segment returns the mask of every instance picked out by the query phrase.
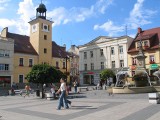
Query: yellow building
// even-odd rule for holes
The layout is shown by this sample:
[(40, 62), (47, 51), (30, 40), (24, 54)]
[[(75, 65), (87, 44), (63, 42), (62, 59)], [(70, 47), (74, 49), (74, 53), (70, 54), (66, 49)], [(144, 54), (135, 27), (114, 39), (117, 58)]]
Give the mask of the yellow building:
[(142, 45), (144, 53), (145, 57), (146, 55), (145, 63), (147, 71), (150, 74), (148, 75), (152, 75), (155, 71), (159, 70), (160, 62), (160, 45), (159, 47), (160, 39), (160, 27), (157, 28), (150, 29), (146, 30), (142, 30), (141, 28), (138, 28), (138, 30), (137, 34), (128, 50), (128, 64), (131, 69), (131, 76), (134, 76), (138, 60), (137, 62), (136, 58), (135, 58), (138, 53), (139, 49), (139, 45), (142, 40)]
[[(10, 38), (14, 39), (14, 59), (13, 82), (18, 83), (23, 83), (27, 82), (25, 79), (25, 77), (29, 72), (34, 64), (38, 64), (45, 63), (50, 65), (55, 66), (63, 72), (68, 71), (66, 72), (70, 73), (69, 62), (63, 61), (66, 57), (70, 55), (67, 51), (66, 53), (65, 47), (60, 46), (55, 43), (52, 39), (52, 23), (54, 22), (46, 18), (46, 12), (47, 10), (44, 4), (41, 3), (37, 9), (36, 10), (36, 18), (31, 20), (29, 23), (30, 25), (30, 36), (22, 35), (17, 34), (8, 32), (8, 28), (4, 28), (1, 33), (2, 38), (3, 37)], [(66, 70), (66, 65), (68, 65)]]

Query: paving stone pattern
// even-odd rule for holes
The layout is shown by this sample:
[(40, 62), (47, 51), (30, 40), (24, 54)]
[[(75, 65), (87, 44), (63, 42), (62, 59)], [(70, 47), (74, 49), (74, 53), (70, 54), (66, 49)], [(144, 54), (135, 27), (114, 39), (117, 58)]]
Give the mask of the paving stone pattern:
[(0, 99), (0, 120), (159, 120), (160, 116), (160, 104), (150, 104), (148, 101), (148, 94), (115, 94), (111, 96), (109, 96), (105, 90), (91, 90), (93, 91), (82, 92), (84, 93), (76, 94), (72, 93), (69, 98), (72, 102), (72, 106), (68, 109), (66, 109), (56, 110), (57, 104), (58, 104), (58, 100), (53, 100), (51, 101), (44, 99), (39, 98), (32, 94), (29, 98), (27, 95), (25, 99), (24, 97), (19, 95), (13, 96), (1, 96)]

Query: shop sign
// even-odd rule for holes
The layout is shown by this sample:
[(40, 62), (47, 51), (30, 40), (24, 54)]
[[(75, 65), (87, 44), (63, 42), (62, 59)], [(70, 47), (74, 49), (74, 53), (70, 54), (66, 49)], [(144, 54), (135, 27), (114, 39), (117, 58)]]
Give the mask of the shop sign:
[(94, 74), (94, 72), (86, 72), (83, 74), (88, 74), (91, 75), (89, 74)]
[(152, 69), (158, 69), (160, 67), (156, 64), (151, 64), (150, 67)]

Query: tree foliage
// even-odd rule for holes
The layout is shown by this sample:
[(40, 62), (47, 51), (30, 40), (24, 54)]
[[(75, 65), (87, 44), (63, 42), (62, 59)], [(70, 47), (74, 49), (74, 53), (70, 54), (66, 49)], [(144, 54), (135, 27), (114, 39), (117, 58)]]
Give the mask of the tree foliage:
[(115, 74), (111, 69), (106, 69), (102, 71), (101, 70), (100, 76), (101, 80), (106, 80), (110, 77), (114, 78)]
[(53, 67), (47, 64), (36, 64), (38, 65), (34, 65), (31, 70), (27, 75), (26, 78), (28, 81), (28, 82), (37, 83), (43, 84), (46, 83), (52, 83), (58, 80), (63, 73), (62, 73), (58, 71)]
[(65, 77), (65, 75), (59, 70), (58, 70), (52, 66), (51, 66), (47, 64), (36, 64), (38, 65), (34, 65), (31, 70), (27, 75), (26, 78), (28, 81), (28, 82), (41, 84), (42, 88), (42, 98), (44, 97), (43, 90), (43, 84), (50, 83), (52, 83), (59, 82), (59, 81), (61, 77)]

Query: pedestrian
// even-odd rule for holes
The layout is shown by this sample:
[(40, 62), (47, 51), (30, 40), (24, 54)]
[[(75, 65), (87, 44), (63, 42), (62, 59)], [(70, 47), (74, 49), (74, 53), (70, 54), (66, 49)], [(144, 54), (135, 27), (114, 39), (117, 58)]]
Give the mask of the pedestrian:
[(31, 89), (29, 85), (27, 85), (25, 86), (26, 94), (24, 95), (24, 99), (27, 94), (29, 98), (30, 91)]
[(53, 84), (51, 84), (51, 87), (50, 91), (52, 94), (54, 99), (55, 97), (55, 85)]
[(68, 94), (69, 95), (70, 88), (69, 84), (68, 86), (66, 82), (67, 89), (66, 92), (66, 99), (67, 103), (71, 106), (71, 101), (67, 99)]
[(74, 86), (74, 90), (76, 94), (77, 92), (77, 86), (78, 84), (76, 80), (75, 80), (73, 84)]
[(59, 94), (61, 92), (59, 99), (59, 101), (58, 105), (57, 110), (60, 110), (62, 106), (63, 107), (64, 105), (64, 108), (68, 109), (69, 108), (66, 97), (66, 91), (67, 89), (66, 84), (64, 78), (61, 78), (60, 81), (61, 84), (60, 87), (56, 93), (57, 94)]

